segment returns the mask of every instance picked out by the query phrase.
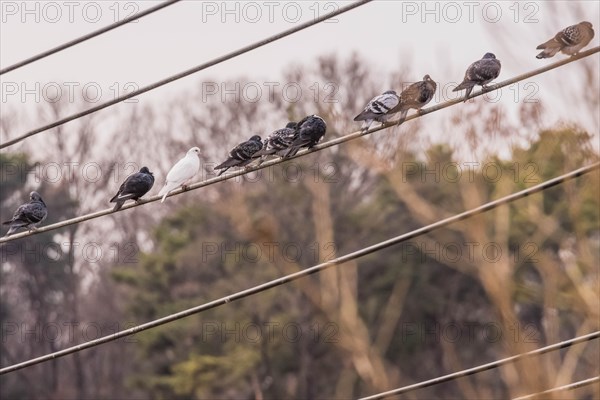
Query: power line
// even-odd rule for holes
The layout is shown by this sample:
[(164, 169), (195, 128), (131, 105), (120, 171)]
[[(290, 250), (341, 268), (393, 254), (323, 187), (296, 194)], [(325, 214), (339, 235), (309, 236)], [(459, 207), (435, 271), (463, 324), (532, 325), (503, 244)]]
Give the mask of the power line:
[(119, 27), (123, 25), (143, 17), (153, 13), (159, 10), (181, 1), (182, 0), (169, 0), (136, 14), (92, 32), (53, 48), (16, 63), (0, 70), (0, 75), (4, 74), (44, 58), (61, 51), (95, 37)]
[(359, 400), (371, 400), (382, 399), (402, 394), (423, 388), (451, 381), (463, 377), (472, 375), (481, 372), (497, 368), (503, 365), (510, 364), (527, 357), (541, 355), (553, 351), (569, 347), (576, 344), (586, 342), (600, 337), (600, 330), (592, 333), (561, 342), (548, 346), (528, 352), (509, 357), (485, 364), (446, 375), (425, 381), (362, 398)]
[(569, 390), (573, 390), (577, 388), (586, 386), (591, 384), (600, 382), (600, 376), (595, 377), (583, 380), (569, 384), (557, 387), (541, 392), (531, 394), (513, 399), (514, 400), (523, 400), (535, 398), (539, 398), (539, 396), (556, 392)]
[[(372, 128), (365, 132), (357, 131), (317, 145), (310, 150), (302, 150), (294, 156), (287, 159), (274, 159), (264, 162), (260, 166), (248, 167), (226, 174), (189, 185), (187, 191), (180, 189), (171, 192), (169, 196), (179, 195), (188, 191), (194, 190), (243, 175), (279, 164), (291, 159), (299, 157), (353, 140), (390, 127), (396, 126), (396, 122), (390, 121), (383, 125)], [(468, 98), (473, 98), (546, 72), (600, 51), (600, 47), (596, 47), (578, 55), (514, 77), (494, 85), (490, 85), (488, 89), (472, 93)], [(47, 232), (114, 213), (112, 207), (81, 216), (41, 227), (35, 231), (18, 233), (0, 238), (0, 244), (40, 233)], [(422, 110), (418, 113), (407, 116), (406, 122), (457, 104), (463, 104), (464, 96)], [(118, 212), (160, 200), (161, 196), (156, 195), (142, 199), (137, 203), (131, 203), (122, 207)]]
[(532, 187), (487, 203), (475, 208), (409, 232), (364, 248), (317, 265), (235, 293), (225, 297), (191, 308), (106, 336), (93, 340), (53, 353), (0, 369), (0, 375), (40, 363), (51, 360), (124, 337), (165, 324), (239, 300), (316, 273), (340, 264), (362, 257), (442, 228), (456, 222), (470, 218), (474, 216), (547, 189), (591, 172), (600, 168), (600, 162), (562, 175)]
[(96, 106), (64, 118), (26, 133), (16, 138), (12, 139), (0, 144), (0, 149), (13, 145), (29, 137), (98, 111), (167, 84), (185, 77), (233, 58), (303, 30), (331, 18), (337, 16), (368, 3), (374, 0), (359, 0), (347, 6), (338, 9), (332, 12), (301, 24), (282, 32), (212, 60), (137, 90), (100, 104)]

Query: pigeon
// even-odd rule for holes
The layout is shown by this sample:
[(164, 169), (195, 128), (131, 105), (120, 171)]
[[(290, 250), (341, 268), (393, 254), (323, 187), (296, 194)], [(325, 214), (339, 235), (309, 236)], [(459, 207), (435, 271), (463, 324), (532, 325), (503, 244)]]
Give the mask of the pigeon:
[(295, 155), (300, 149), (304, 147), (309, 149), (316, 145), (321, 139), (325, 135), (327, 126), (324, 120), (320, 117), (316, 115), (311, 115), (306, 117), (296, 124), (294, 138), (289, 149), (283, 156), (284, 159)]
[(412, 84), (405, 89), (400, 95), (400, 100), (398, 105), (389, 112), (392, 113), (401, 112), (401, 116), (398, 122), (398, 125), (402, 124), (405, 120), (408, 112), (411, 108), (419, 110), (432, 100), (436, 90), (437, 86), (436, 82), (432, 80), (429, 75), (424, 75), (423, 80)]
[(276, 155), (283, 156), (287, 151), (293, 142), (295, 134), (296, 122), (289, 122), (286, 127), (274, 131), (264, 140), (262, 149), (258, 152), (254, 154), (253, 158), (260, 158), (258, 165), (262, 164), (269, 155)]
[(248, 165), (255, 157), (253, 156), (263, 148), (263, 144), (260, 136), (254, 135), (247, 141), (240, 143), (232, 149), (230, 150), (228, 159), (224, 162), (214, 168), (216, 170), (221, 169), (218, 175), (219, 176), (230, 168), (235, 166), (242, 167)]
[(389, 90), (371, 99), (362, 112), (354, 118), (354, 121), (364, 121), (363, 125), (361, 129), (363, 132), (369, 129), (370, 126), (375, 120), (383, 124), (397, 111), (391, 111), (400, 104), (400, 98), (394, 90)]
[(117, 193), (109, 202), (116, 204), (112, 211), (118, 211), (127, 200), (131, 199), (137, 201), (152, 188), (155, 180), (153, 175), (145, 165), (140, 171), (129, 176), (120, 186)]
[(198, 156), (200, 152), (199, 147), (194, 147), (187, 151), (186, 156), (178, 161), (170, 170), (167, 175), (164, 187), (160, 190), (159, 195), (163, 195), (161, 202), (162, 204), (170, 192), (181, 186), (183, 190), (187, 190), (187, 184), (194, 176), (198, 171), (200, 167), (200, 161)]
[(591, 23), (587, 21), (583, 21), (578, 24), (570, 26), (558, 33), (551, 39), (540, 45), (535, 49), (544, 50), (535, 57), (538, 59), (548, 58), (552, 57), (560, 51), (564, 54), (574, 56), (592, 40), (594, 36), (594, 31)]
[(5, 236), (9, 236), (19, 229), (24, 228), (31, 230), (35, 230), (35, 227), (47, 218), (47, 207), (40, 195), (35, 191), (30, 192), (30, 201), (19, 206), (15, 212), (11, 220), (3, 222), (4, 225), (10, 225), (9, 230)]
[(453, 90), (455, 92), (466, 88), (465, 102), (466, 102), (474, 86), (479, 85), (485, 89), (485, 85), (487, 84), (499, 76), (501, 65), (500, 61), (496, 59), (495, 55), (492, 53), (486, 53), (481, 60), (476, 61), (469, 66), (465, 74), (464, 81)]

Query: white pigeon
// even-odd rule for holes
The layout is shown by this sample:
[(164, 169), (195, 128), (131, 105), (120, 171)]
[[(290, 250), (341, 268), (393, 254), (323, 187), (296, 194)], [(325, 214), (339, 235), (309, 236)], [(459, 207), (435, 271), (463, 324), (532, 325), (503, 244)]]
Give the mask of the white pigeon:
[(199, 147), (194, 147), (187, 151), (186, 156), (178, 161), (170, 170), (167, 175), (164, 187), (160, 190), (159, 195), (163, 195), (161, 202), (162, 203), (170, 192), (181, 186), (185, 190), (187, 189), (186, 185), (194, 176), (199, 171), (200, 165), (199, 155), (200, 151)]

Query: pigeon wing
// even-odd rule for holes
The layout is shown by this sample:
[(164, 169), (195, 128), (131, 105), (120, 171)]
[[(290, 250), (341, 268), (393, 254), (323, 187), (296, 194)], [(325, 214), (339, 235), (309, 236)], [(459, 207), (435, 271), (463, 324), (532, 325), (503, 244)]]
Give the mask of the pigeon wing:
[(240, 161), (239, 166), (245, 166), (250, 163), (254, 159), (256, 154), (262, 149), (262, 142), (252, 140), (244, 143), (238, 148), (237, 156)]
[[(479, 66), (482, 60), (478, 60), (470, 65), (467, 69), (464, 77), (462, 82), (457, 87), (452, 90), (455, 91), (459, 91), (465, 89), (469, 89), (473, 87), (477, 82), (473, 80), (475, 73), (475, 71)], [(467, 97), (470, 91), (468, 90)]]
[(282, 133), (282, 134), (275, 138), (272, 145), (275, 150), (277, 154), (282, 155), (291, 147), (293, 142), (296, 135), (295, 129), (287, 128), (286, 127), (286, 131)]
[(479, 82), (483, 82), (492, 80), (498, 77), (500, 72), (500, 62), (495, 59), (491, 60), (487, 59), (483, 61), (476, 72), (476, 77)]
[(262, 142), (251, 140), (249, 141), (245, 142), (240, 145), (237, 150), (237, 155), (238, 159), (245, 161), (246, 160), (252, 159), (254, 154), (261, 150), (262, 146)]
[(320, 117), (308, 116), (300, 122), (298, 124), (297, 132), (293, 142), (292, 141), (291, 147), (302, 147), (306, 146), (311, 147), (317, 144), (326, 132), (326, 124)]
[(230, 150), (228, 159), (222, 163), (218, 165), (213, 169), (217, 170), (218, 169), (229, 168), (237, 165), (244, 160), (243, 155), (244, 153), (242, 149), (246, 142), (242, 142)]
[(577, 45), (581, 41), (582, 37), (580, 30), (578, 25), (574, 25), (566, 28), (562, 31), (557, 34), (554, 39), (558, 42), (564, 47)]
[[(125, 180), (120, 186), (117, 192), (113, 198), (111, 198), (110, 202), (114, 202), (121, 199), (127, 195), (127, 188), (128, 184), (133, 177), (140, 173), (136, 173), (126, 178)], [(131, 197), (126, 197), (126, 199), (127, 199)]]
[(385, 93), (374, 98), (370, 101), (362, 112), (354, 118), (354, 121), (360, 121), (368, 119), (373, 119), (387, 114), (399, 104), (400, 98), (396, 94), (390, 93)]
[(433, 99), (437, 86), (436, 82), (430, 81), (426, 82), (424, 82), (424, 83), (419, 100), (420, 101), (422, 105), (426, 105), (428, 103)]
[(175, 164), (168, 173), (166, 178), (167, 182), (176, 184), (177, 187), (182, 184), (186, 181), (192, 178), (197, 171), (198, 161), (186, 156)]
[(26, 205), (26, 209), (25, 212), (27, 220), (32, 224), (37, 224), (41, 222), (46, 218), (47, 214), (47, 210), (46, 206), (42, 203), (37, 201)]
[(254, 158), (266, 155), (276, 154), (275, 153), (281, 150), (287, 149), (291, 144), (295, 133), (295, 130), (291, 128), (283, 128), (275, 131), (265, 139), (262, 149), (257, 152), (253, 155)]
[(398, 106), (392, 111), (395, 112), (407, 110), (411, 108), (416, 108), (420, 106), (419, 99), (421, 95), (421, 86), (425, 83), (421, 81), (412, 84), (405, 89), (400, 95), (400, 100)]
[(154, 183), (154, 179), (152, 175), (144, 173), (136, 173), (129, 178), (126, 183), (125, 189), (122, 195), (131, 196), (130, 198), (136, 200), (141, 197), (149, 191), (152, 187)]
[(20, 205), (14, 213), (12, 219), (4, 222), (2, 223), (5, 225), (26, 226), (27, 222), (24, 216), (27, 208), (29, 205), (29, 203), (24, 204)]

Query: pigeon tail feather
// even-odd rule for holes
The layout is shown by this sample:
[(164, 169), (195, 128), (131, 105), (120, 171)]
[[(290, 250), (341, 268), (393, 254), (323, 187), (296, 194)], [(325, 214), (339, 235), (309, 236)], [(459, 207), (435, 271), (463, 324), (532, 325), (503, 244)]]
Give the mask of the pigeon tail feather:
[(469, 99), (469, 97), (472, 91), (474, 86), (469, 86), (471, 87), (468, 87), (465, 94), (465, 98), (464, 102), (467, 102)]
[(158, 195), (162, 195), (169, 192), (170, 190), (169, 183), (167, 182), (159, 192)]
[(263, 156), (274, 154), (274, 149), (268, 149), (264, 148), (253, 154), (253, 158), (257, 158)]
[[(536, 49), (539, 50), (545, 49), (549, 47), (560, 47), (560, 44), (554, 40), (554, 38), (550, 40), (537, 46)], [(551, 46), (553, 44), (556, 46)]]
[(459, 91), (465, 89), (472, 89), (475, 84), (472, 82), (468, 80), (467, 80), (465, 81), (464, 81), (454, 89), (453, 88), (453, 92)]
[(560, 47), (545, 47), (544, 50), (537, 55), (536, 56), (537, 59), (550, 58), (557, 54), (560, 50)]
[(162, 203), (163, 203), (168, 194), (175, 188), (168, 184), (170, 183), (165, 183), (165, 184), (158, 194), (159, 196), (161, 195), (163, 196), (161, 202)]
[(354, 118), (353, 120), (356, 121), (362, 121), (366, 119), (366, 114), (367, 116), (368, 110), (367, 112), (366, 110), (362, 112), (355, 117)]
[(233, 166), (235, 166), (241, 161), (233, 158), (231, 158), (213, 168), (216, 170), (218, 169), (229, 168)]
[(296, 155), (299, 149), (298, 147), (292, 147), (281, 157), (285, 159), (293, 156)]
[[(230, 167), (223, 167), (225, 168), (221, 170), (217, 176), (220, 176), (227, 171)], [(215, 169), (218, 169), (216, 166)]]
[(405, 122), (407, 116), (408, 110), (402, 110), (400, 118), (398, 122), (398, 125), (400, 125), (404, 122)]
[(130, 194), (122, 195), (118, 194), (113, 197), (110, 201), (111, 203), (113, 202), (117, 202), (122, 200), (124, 202), (127, 200), (131, 199), (136, 196), (135, 194), (131, 193)]

